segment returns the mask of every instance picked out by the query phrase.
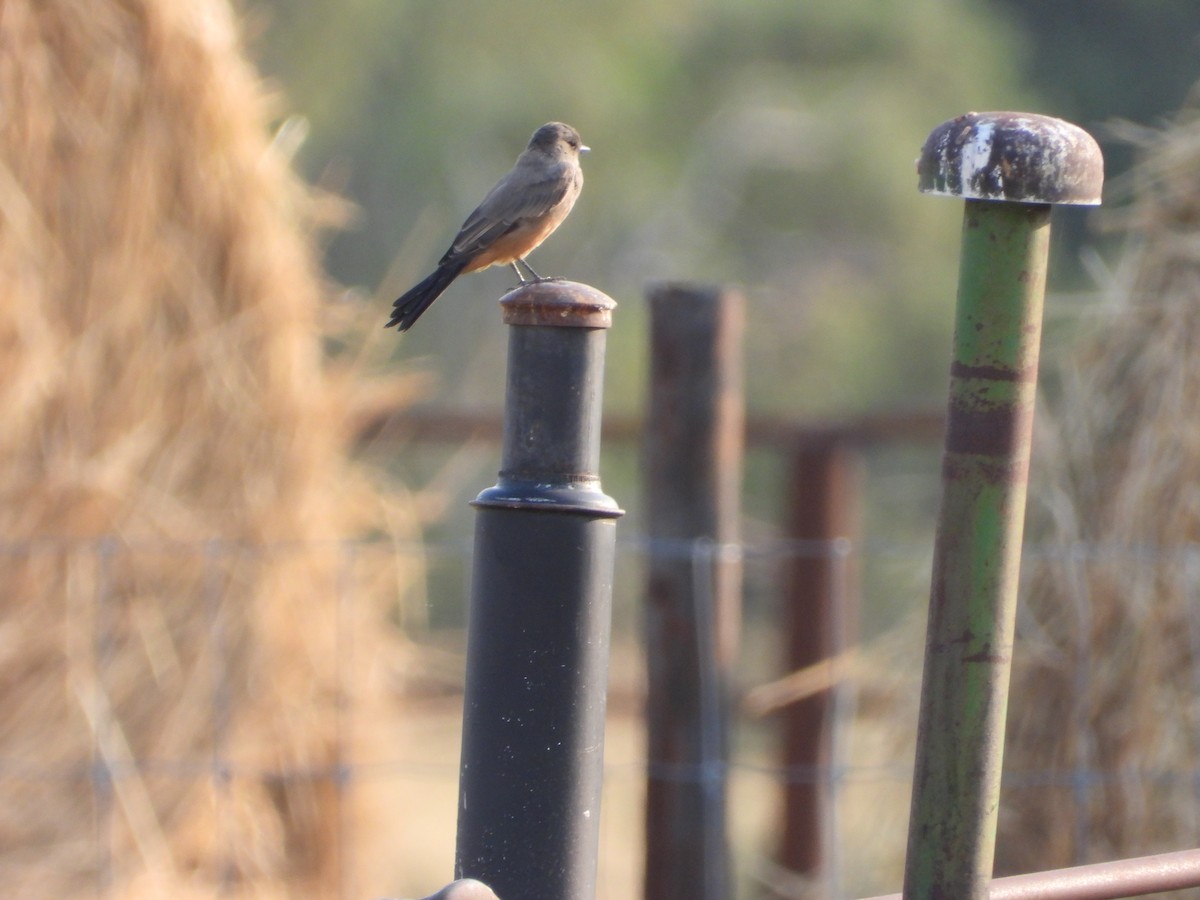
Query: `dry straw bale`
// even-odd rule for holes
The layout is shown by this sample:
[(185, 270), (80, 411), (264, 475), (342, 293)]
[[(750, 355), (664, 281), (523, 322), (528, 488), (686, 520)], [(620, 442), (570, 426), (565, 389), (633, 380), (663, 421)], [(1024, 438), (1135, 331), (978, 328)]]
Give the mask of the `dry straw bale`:
[(1026, 559), (1030, 589), (1024, 597), (1012, 691), (1006, 764), (1010, 774), (1002, 810), (997, 866), (1004, 871), (1022, 871), (1194, 846), (1200, 819), (1194, 769), (1200, 750), (1200, 608), (1200, 346), (1200, 113), (1187, 110), (1169, 130), (1143, 137), (1142, 159), (1130, 183), (1131, 203), (1120, 215), (1128, 243), (1101, 314), (1081, 344), (1061, 394), (1038, 437), (1035, 454), (1044, 461), (1035, 490), (1055, 551), (1044, 558)]
[(232, 13), (223, 0), (6, 0), (0, 6), (0, 493), (0, 755), (6, 800), (0, 813), (0, 878), (5, 896), (68, 896), (106, 884), (116, 895), (202, 896), (215, 885), (232, 894), (327, 896), (348, 866), (335, 832), (346, 820), (330, 765), (357, 752), (345, 722), (352, 711), (385, 718), (379, 699), (339, 653), (350, 643), (364, 672), (385, 645), (376, 605), (336, 603), (339, 585), (353, 578), (358, 601), (383, 595), (364, 553), (352, 567), (337, 545), (373, 517), (364, 475), (347, 461), (347, 410), (356, 383), (324, 372), (319, 331), (322, 291), (307, 227), (312, 201), (269, 139), (267, 96), (243, 58)]

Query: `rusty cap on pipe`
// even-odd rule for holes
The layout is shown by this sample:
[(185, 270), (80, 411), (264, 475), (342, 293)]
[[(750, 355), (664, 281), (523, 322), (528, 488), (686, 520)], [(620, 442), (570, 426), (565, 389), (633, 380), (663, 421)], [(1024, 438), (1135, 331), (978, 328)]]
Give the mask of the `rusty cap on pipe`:
[(522, 285), (506, 294), (500, 300), (503, 322), (508, 325), (529, 325), (558, 327), (609, 328), (612, 323), (612, 311), (616, 306), (616, 302), (601, 292), (585, 284), (556, 279), (548, 279)]
[(963, 198), (1028, 203), (1086, 205), (1099, 205), (1103, 181), (1103, 158), (1097, 142), (1086, 132), (1073, 124), (1051, 117), (1015, 112), (968, 113), (946, 122), (934, 129), (924, 144), (917, 165), (920, 192)]

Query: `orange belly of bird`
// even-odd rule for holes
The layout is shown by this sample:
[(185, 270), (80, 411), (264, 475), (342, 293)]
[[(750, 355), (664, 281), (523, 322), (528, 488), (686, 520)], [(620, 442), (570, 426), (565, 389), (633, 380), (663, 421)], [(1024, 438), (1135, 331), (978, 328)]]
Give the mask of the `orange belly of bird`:
[(469, 273), (494, 265), (506, 265), (523, 258), (545, 240), (558, 226), (569, 212), (569, 208), (561, 213), (555, 211), (544, 217), (541, 221), (525, 223), (495, 241), (472, 260), (464, 271)]

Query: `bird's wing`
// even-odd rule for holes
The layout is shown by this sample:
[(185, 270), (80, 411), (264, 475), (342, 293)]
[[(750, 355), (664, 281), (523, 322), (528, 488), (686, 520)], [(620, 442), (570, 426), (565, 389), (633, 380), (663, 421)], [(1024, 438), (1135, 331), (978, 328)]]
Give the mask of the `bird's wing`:
[(565, 198), (572, 184), (572, 179), (558, 175), (526, 183), (527, 173), (518, 168), (496, 184), (483, 201), (467, 218), (447, 253), (443, 258), (443, 262), (453, 257), (470, 256), (488, 247), (496, 240), (516, 227), (522, 220), (542, 216)]

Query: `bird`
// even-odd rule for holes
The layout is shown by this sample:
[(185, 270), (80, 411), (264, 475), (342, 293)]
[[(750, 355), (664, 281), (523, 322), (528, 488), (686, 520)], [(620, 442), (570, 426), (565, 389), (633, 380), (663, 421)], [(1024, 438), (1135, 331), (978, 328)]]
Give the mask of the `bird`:
[(539, 126), (509, 172), (500, 179), (466, 220), (432, 274), (395, 300), (387, 327), (394, 327), (405, 333), (458, 276), (494, 265), (511, 265), (522, 285), (545, 280), (526, 262), (526, 256), (558, 228), (576, 203), (584, 181), (579, 156), (589, 151), (575, 128), (557, 121)]

